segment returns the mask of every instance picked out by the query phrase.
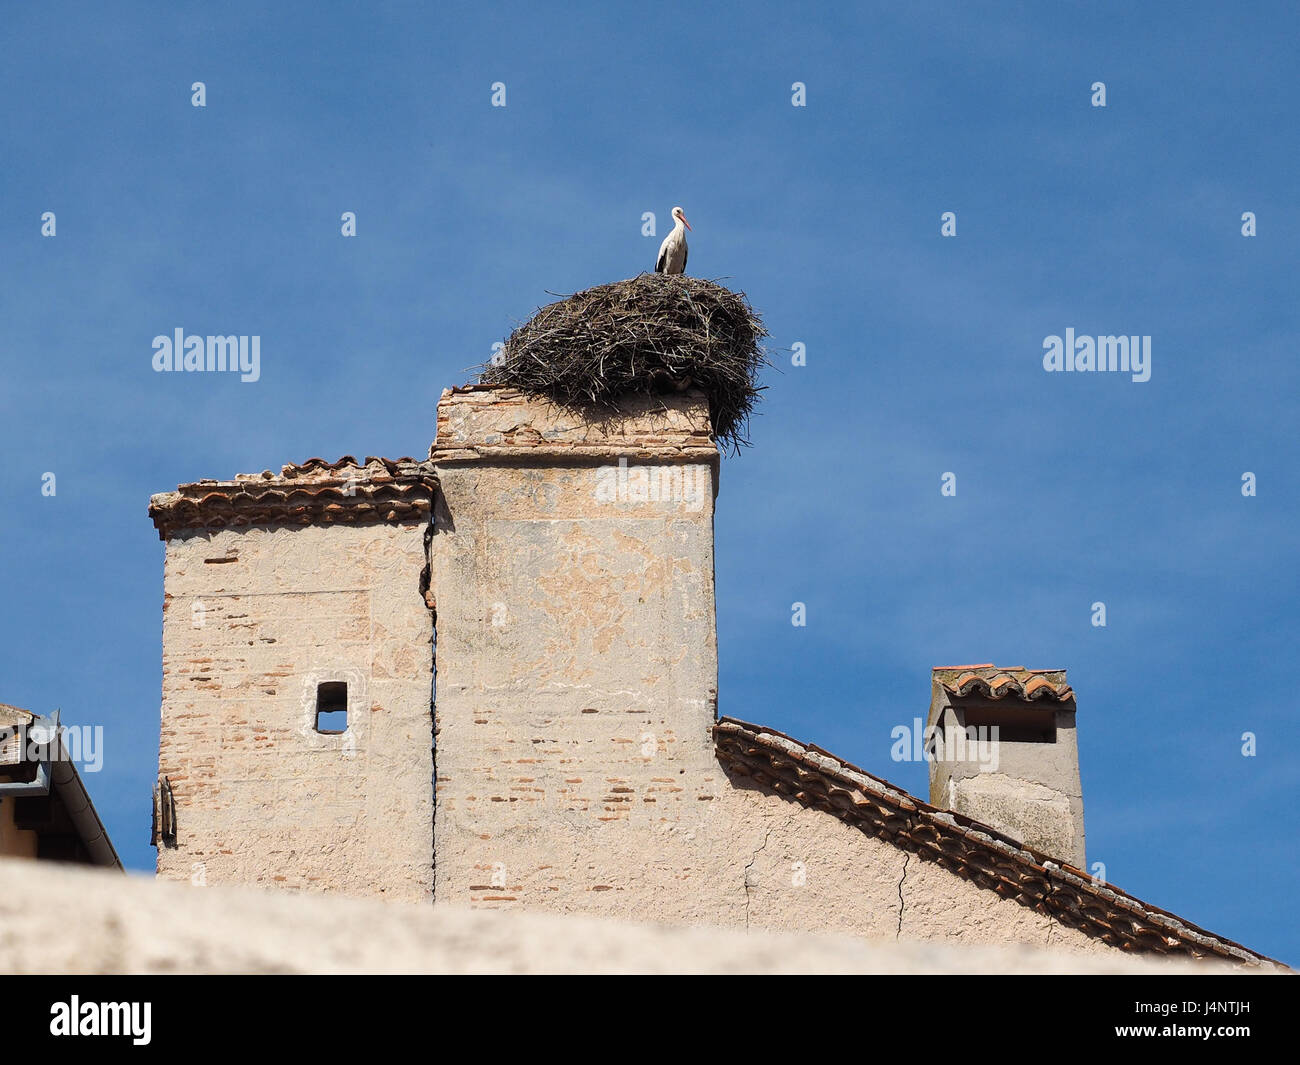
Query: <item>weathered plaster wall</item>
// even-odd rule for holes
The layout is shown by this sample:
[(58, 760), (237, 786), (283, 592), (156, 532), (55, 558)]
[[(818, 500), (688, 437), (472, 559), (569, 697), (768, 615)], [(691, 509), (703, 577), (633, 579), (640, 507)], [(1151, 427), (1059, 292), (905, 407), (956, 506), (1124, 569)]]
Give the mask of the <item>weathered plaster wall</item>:
[[(437, 890), (440, 897), (507, 905), (529, 899), (551, 907), (621, 913), (652, 906), (661, 919), (706, 918), (711, 908), (698, 883), (710, 873), (703, 830), (722, 784), (708, 738), (717, 703), (712, 538), (714, 458), (701, 408), (675, 398), (673, 410), (574, 435), (564, 414), (522, 397), (501, 405), (492, 394), (469, 392), (443, 401), (435, 460), (441, 485), (431, 552), (438, 617), (438, 757)], [(496, 447), (533, 450), (524, 455), (491, 451)]]
[[(1028, 943), (1089, 952), (1109, 948), (817, 811), (723, 773), (710, 735), (717, 703), (713, 555), (714, 456), (699, 450), (708, 415), (699, 397), (672, 397), (667, 412), (633, 411), (624, 422), (578, 428), (564, 412), (506, 391), (444, 393), (434, 451), (441, 489), (431, 550), (438, 633), (436, 891), (439, 904), (584, 912), (613, 917), (992, 944)], [(663, 468), (698, 464), (710, 486), (692, 505), (632, 491), (632, 468)], [(628, 460), (628, 491), (601, 498), (602, 469), (617, 469), (620, 456)]]
[(719, 824), (714, 831), (724, 839), (716, 876), (718, 894), (726, 897), (743, 887), (748, 927), (794, 930), (827, 930), (888, 939), (940, 941), (967, 944), (1021, 943), (1089, 953), (1110, 952), (1110, 948), (1078, 931), (955, 876), (931, 862), (863, 833), (822, 811), (808, 809), (738, 778), (729, 795), (727, 818), (736, 826), (754, 824), (760, 830), (752, 850), (743, 849), (746, 836)]
[[(374, 525), (225, 530), (167, 541), (163, 630), (163, 691), (159, 767), (174, 785), (178, 845), (158, 848), (159, 877), (211, 883), (233, 882), (426, 900), (432, 887), (431, 616), (417, 587), (424, 558), (423, 525)], [(316, 685), (332, 679), (349, 682), (349, 730), (339, 737), (315, 732)]]

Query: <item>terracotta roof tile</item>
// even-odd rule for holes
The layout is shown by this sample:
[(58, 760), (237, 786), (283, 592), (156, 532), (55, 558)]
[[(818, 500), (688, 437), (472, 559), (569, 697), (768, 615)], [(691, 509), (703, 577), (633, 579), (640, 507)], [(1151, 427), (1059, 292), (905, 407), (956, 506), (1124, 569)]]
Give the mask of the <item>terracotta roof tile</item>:
[(279, 473), (241, 474), (228, 481), (204, 479), (152, 497), (148, 511), (163, 540), (190, 533), (255, 526), (327, 524), (418, 523), (428, 520), (436, 477), (430, 463), (409, 458), (392, 459), (369, 457), (362, 464), (350, 455), (331, 463), (314, 457), (301, 464), (285, 464)]
[(1073, 690), (1066, 681), (1064, 670), (1030, 670), (1022, 666), (998, 667), (988, 662), (980, 665), (935, 667), (932, 673), (934, 680), (953, 696), (981, 695), (993, 699), (1000, 699), (1010, 696), (1031, 701), (1043, 699), (1065, 702), (1073, 698)]
[(960, 877), (1121, 950), (1225, 959), (1250, 967), (1287, 968), (1239, 944), (1210, 933), (1111, 886), (1095, 883), (1088, 874), (963, 815), (941, 810), (815, 746), (802, 744), (776, 731), (724, 716), (713, 728), (716, 756), (728, 772), (745, 776), (787, 798), (828, 813), (872, 836), (933, 862)]

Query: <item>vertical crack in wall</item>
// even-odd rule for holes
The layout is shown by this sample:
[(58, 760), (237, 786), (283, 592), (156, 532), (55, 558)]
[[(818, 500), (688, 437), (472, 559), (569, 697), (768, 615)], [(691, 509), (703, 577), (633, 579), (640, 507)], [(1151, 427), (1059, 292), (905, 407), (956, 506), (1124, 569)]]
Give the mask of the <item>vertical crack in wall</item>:
[(438, 749), (437, 742), (436, 689), (437, 685), (436, 648), (436, 617), (430, 620), (434, 629), (431, 642), (431, 689), (430, 698), (431, 785), (431, 817), (430, 821), (431, 845), (431, 865), (430, 902), (436, 902), (437, 881), (436, 877), (437, 855), (437, 811), (438, 807), (437, 784), (437, 763)]
[[(749, 872), (755, 863), (759, 854), (765, 849), (772, 833), (773, 829), (769, 826), (766, 832), (762, 843), (755, 851), (744, 871), (743, 878), (746, 900), (745, 915), (746, 919), (745, 924), (747, 931), (749, 927), (750, 891)], [(795, 820), (802, 811), (797, 809), (791, 815), (782, 829), (783, 833), (788, 831), (793, 825)]]
[(896, 933), (896, 941), (900, 940), (903, 923), (904, 905), (903, 885), (905, 881), (909, 862), (910, 862), (911, 852), (905, 852), (905, 857), (899, 882), (897, 887), (899, 904), (898, 921)]
[(756, 850), (744, 870), (743, 877), (743, 884), (745, 892), (745, 928), (749, 929), (750, 893), (749, 873), (758, 856), (765, 848), (772, 832), (772, 828), (768, 826), (762, 843)]
[(436, 598), (435, 593), (431, 586), (432, 576), (432, 566), (431, 547), (435, 532), (435, 511), (439, 495), (439, 491), (435, 488), (431, 497), (429, 520), (423, 535), (424, 553), (424, 563), (421, 570), (419, 580), (419, 590), (428, 609), (436, 616)]
[(435, 512), (440, 492), (436, 486), (432, 492), (428, 523), (424, 533), (424, 565), (420, 577), (420, 592), (430, 612), (431, 656), (431, 682), (429, 703), (432, 774), (431, 779), (431, 799), (430, 844), (431, 848), (430, 885), (430, 903), (436, 902), (437, 827), (437, 729), (436, 706), (437, 676), (437, 618), (435, 593), (431, 587), (432, 571), (432, 543), (435, 533)]

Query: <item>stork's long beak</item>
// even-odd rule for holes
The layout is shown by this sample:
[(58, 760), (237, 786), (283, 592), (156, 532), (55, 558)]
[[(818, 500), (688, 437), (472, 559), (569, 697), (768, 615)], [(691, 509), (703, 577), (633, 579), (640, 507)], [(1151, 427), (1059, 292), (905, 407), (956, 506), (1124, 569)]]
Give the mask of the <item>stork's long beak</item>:
[(690, 225), (683, 213), (682, 217), (682, 221), (688, 230), (692, 229), (691, 225)]

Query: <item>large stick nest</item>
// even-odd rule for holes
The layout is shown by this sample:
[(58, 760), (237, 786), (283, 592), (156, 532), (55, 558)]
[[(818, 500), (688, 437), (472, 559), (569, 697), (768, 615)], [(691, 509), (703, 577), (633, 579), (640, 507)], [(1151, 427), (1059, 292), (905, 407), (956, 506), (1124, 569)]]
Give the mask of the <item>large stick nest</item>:
[(500, 355), (482, 368), (480, 383), (506, 385), (573, 407), (613, 407), (619, 397), (630, 393), (657, 395), (698, 387), (708, 396), (714, 439), (725, 449), (748, 445), (748, 421), (759, 394), (758, 371), (767, 362), (759, 343), (768, 334), (744, 295), (704, 279), (647, 273), (629, 280), (593, 287), (546, 306), (509, 336)]

